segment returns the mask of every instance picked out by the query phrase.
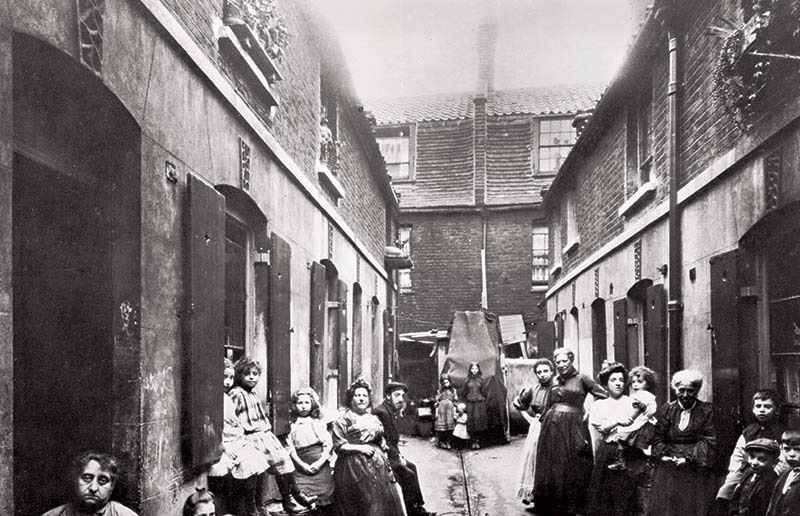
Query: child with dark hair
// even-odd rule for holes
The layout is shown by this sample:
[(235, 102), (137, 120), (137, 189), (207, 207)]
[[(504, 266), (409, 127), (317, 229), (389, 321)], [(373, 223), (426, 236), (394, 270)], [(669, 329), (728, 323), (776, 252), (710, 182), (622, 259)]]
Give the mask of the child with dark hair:
[(191, 494), (186, 500), (183, 507), (182, 516), (216, 516), (216, 509), (214, 496), (210, 491), (205, 488), (198, 488), (195, 493)]
[[(753, 404), (752, 412), (756, 421), (746, 426), (738, 439), (730, 458), (727, 475), (717, 494), (716, 502), (719, 514), (727, 514), (727, 505), (731, 498), (734, 490), (741, 480), (747, 457), (745, 447), (748, 442), (761, 438), (765, 438), (780, 441), (784, 428), (778, 420), (781, 405), (778, 393), (771, 389), (760, 389), (752, 396)], [(780, 474), (786, 466), (780, 459), (775, 465), (776, 473)]]
[(772, 493), (766, 516), (795, 516), (800, 514), (800, 430), (787, 430), (782, 434), (781, 441), (782, 458), (788, 465), (789, 469), (779, 476)]
[[(305, 507), (313, 507), (317, 497), (310, 497), (301, 492), (295, 481), (294, 474), (295, 469), (289, 454), (272, 431), (271, 425), (261, 402), (253, 390), (261, 378), (262, 369), (259, 363), (246, 355), (235, 364), (234, 386), (229, 393), (234, 403), (237, 417), (244, 431), (245, 438), (258, 450), (265, 455), (269, 466), (267, 473), (274, 474), (281, 496), (284, 510), (288, 515), (303, 512), (292, 503), (292, 498)], [(264, 501), (260, 491), (263, 484), (259, 479), (256, 483), (256, 499), (260, 506)]]
[(445, 449), (452, 449), (451, 440), (452, 432), (455, 427), (455, 403), (458, 399), (456, 390), (452, 384), (448, 374), (442, 374), (440, 377), (440, 388), (436, 396), (436, 405), (435, 430), (437, 434), (438, 446)]
[(636, 366), (629, 372), (630, 390), (630, 395), (632, 410), (630, 417), (632, 422), (628, 425), (615, 427), (604, 439), (608, 442), (617, 442), (617, 460), (607, 466), (610, 470), (627, 470), (623, 455), (623, 448), (624, 444), (644, 450), (650, 446), (655, 434), (655, 414), (657, 410), (657, 405), (655, 396), (652, 392), (655, 386), (655, 374), (653, 370), (644, 366)]
[(287, 438), (287, 447), (296, 467), (295, 480), (302, 491), (309, 495), (317, 496), (317, 505), (320, 512), (328, 515), (334, 489), (334, 481), (332, 471), (329, 463), (333, 447), (332, 438), (321, 415), (319, 397), (311, 387), (303, 387), (294, 392), (291, 399), (291, 430)]
[(780, 454), (780, 447), (776, 441), (766, 438), (760, 438), (749, 441), (745, 447), (747, 455), (746, 466), (743, 471), (741, 480), (735, 489), (730, 504), (729, 516), (764, 516), (767, 510), (771, 494), (778, 478), (773, 467)]
[(476, 362), (472, 362), (469, 366), (467, 377), (460, 391), (461, 398), (466, 401), (467, 411), (467, 429), (470, 435), (471, 441), (471, 449), (476, 450), (480, 448), (481, 436), (488, 428), (488, 418), (486, 404), (486, 383), (482, 375), (480, 365)]

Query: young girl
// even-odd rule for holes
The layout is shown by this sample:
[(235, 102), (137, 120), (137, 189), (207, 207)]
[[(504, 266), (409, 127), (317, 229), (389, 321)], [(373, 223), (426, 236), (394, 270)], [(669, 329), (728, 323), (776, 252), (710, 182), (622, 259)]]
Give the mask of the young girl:
[(329, 462), (333, 446), (332, 439), (325, 423), (321, 418), (319, 398), (316, 392), (310, 387), (299, 388), (292, 396), (291, 413), (292, 424), (290, 433), (287, 438), (287, 446), (296, 467), (295, 480), (302, 491), (309, 495), (317, 496), (317, 505), (321, 513), (327, 514), (334, 490), (334, 481)]
[(483, 378), (479, 364), (476, 362), (472, 362), (469, 367), (467, 378), (462, 387), (460, 394), (467, 404), (467, 429), (471, 438), (471, 447), (474, 451), (480, 448), (480, 442), (481, 434), (488, 429), (488, 419), (486, 405), (486, 384)]
[(456, 407), (455, 420), (455, 426), (452, 435), (456, 440), (457, 449), (466, 447), (466, 443), (469, 441), (470, 437), (467, 427), (468, 416), (467, 413), (467, 407), (465, 403), (458, 403)]
[(617, 442), (617, 460), (607, 466), (610, 470), (623, 470), (627, 469), (623, 456), (623, 443), (633, 447), (645, 450), (651, 445), (655, 432), (655, 415), (657, 408), (655, 396), (651, 392), (655, 386), (655, 375), (654, 371), (644, 366), (637, 366), (630, 371), (630, 394), (632, 409), (630, 416), (632, 420), (631, 424), (617, 427), (605, 438), (606, 442)]
[[(182, 512), (183, 516), (217, 516), (214, 495), (205, 488), (198, 488), (196, 492), (189, 496), (186, 500)], [(221, 512), (219, 516), (223, 514)]]
[(223, 397), (223, 434), (222, 438), (223, 454), (219, 461), (211, 467), (208, 473), (209, 486), (217, 495), (217, 504), (221, 511), (235, 512), (239, 514), (254, 514), (257, 504), (255, 496), (255, 481), (268, 469), (268, 464), (265, 455), (258, 450), (244, 436), (244, 430), (239, 422), (234, 404), (228, 394), (234, 383), (234, 365), (225, 357), (223, 385), (225, 393)]
[(440, 448), (451, 449), (450, 437), (455, 426), (455, 408), (454, 404), (457, 399), (457, 393), (450, 380), (449, 375), (443, 373), (440, 378), (440, 389), (436, 396), (437, 405), (435, 423), (435, 428), (438, 438), (438, 444)]
[[(261, 377), (262, 369), (259, 363), (246, 355), (235, 364), (234, 386), (229, 393), (234, 403), (236, 415), (244, 431), (245, 438), (258, 450), (265, 455), (269, 468), (267, 472), (274, 474), (281, 496), (284, 510), (288, 515), (301, 513), (291, 501), (292, 497), (303, 506), (312, 507), (317, 497), (308, 497), (299, 490), (294, 478), (295, 468), (289, 455), (273, 432), (265, 411), (258, 397), (253, 391)], [(261, 488), (263, 479), (258, 474), (254, 494), (259, 504), (263, 503)]]

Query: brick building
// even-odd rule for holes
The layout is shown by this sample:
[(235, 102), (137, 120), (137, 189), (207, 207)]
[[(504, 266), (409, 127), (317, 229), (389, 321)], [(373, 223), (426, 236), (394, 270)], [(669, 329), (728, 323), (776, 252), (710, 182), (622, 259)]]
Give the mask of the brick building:
[[(218, 457), (222, 412), (222, 358), (250, 354), (266, 366), (259, 393), (270, 407), (276, 433), (287, 432), (289, 392), (305, 384), (316, 386), (329, 408), (336, 408), (351, 377), (368, 376), (379, 393), (393, 368), (392, 307), (397, 303), (392, 273), (384, 266), (385, 243), (395, 241), (397, 205), (375, 137), (353, 92), (337, 43), (303, 0), (284, 0), (277, 6), (282, 25), (275, 17), (248, 18), (247, 3), (216, 0), (24, 0), (0, 4), (0, 406), (0, 514), (39, 514), (64, 499), (67, 460), (88, 447), (114, 452), (123, 462), (117, 497), (144, 515), (177, 514), (185, 497), (205, 482), (206, 467)], [(288, 47), (281, 39), (283, 26), (291, 36)]]
[[(800, 339), (797, 224), (800, 195), (797, 118), (800, 114), (796, 60), (751, 54), (764, 51), (767, 38), (772, 41), (771, 53), (800, 54), (797, 38), (791, 35), (798, 13), (785, 2), (761, 2), (761, 9), (773, 9), (770, 20), (751, 2), (735, 0), (677, 1), (660, 1), (648, 11), (618, 75), (612, 80), (543, 200), (550, 227), (552, 272), (546, 302), (549, 325), (555, 329), (556, 344), (574, 347), (581, 371), (594, 375), (606, 357), (632, 366), (645, 363), (659, 374), (658, 398), (667, 399), (670, 374), (681, 368), (696, 368), (706, 377), (701, 397), (714, 402), (723, 458), (748, 418), (752, 393), (759, 387), (776, 387), (786, 399), (783, 417), (796, 424), (800, 403)], [(731, 80), (754, 89), (730, 87)]]
[(400, 197), (400, 239), (414, 262), (414, 269), (399, 272), (398, 332), (402, 333), (448, 329), (454, 311), (485, 308), (499, 315), (521, 314), (529, 330), (534, 331), (549, 276), (547, 230), (539, 192), (547, 187), (576, 137), (572, 122), (576, 114), (592, 109), (602, 87), (598, 85), (553, 86), (494, 91), (494, 50), (498, 34), (496, 23), (490, 20), (482, 22), (478, 35), (478, 83), (474, 93), (432, 95), (367, 101), (367, 106), (377, 121), (376, 133), (394, 186)]

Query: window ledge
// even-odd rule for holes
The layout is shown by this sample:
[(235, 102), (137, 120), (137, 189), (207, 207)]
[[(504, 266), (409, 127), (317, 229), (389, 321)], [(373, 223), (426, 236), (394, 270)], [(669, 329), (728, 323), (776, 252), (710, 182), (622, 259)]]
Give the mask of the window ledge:
[(338, 178), (332, 173), (327, 165), (319, 162), (317, 164), (317, 171), (319, 180), (321, 184), (331, 191), (332, 194), (338, 199), (345, 198), (345, 190)]
[[(258, 88), (269, 106), (277, 106), (279, 102), (278, 94), (272, 89), (272, 84), (281, 77), (276, 68), (259, 64), (259, 60), (267, 59), (271, 61), (258, 43), (251, 43), (249, 51), (243, 45), (243, 41), (255, 41), (254, 36), (250, 37), (241, 36), (238, 34), (246, 30), (252, 35), (251, 29), (246, 25), (219, 25), (217, 32), (217, 39), (220, 52), (227, 58), (238, 64), (250, 76), (251, 80)], [(253, 48), (261, 49), (264, 54), (260, 57), (253, 57), (259, 55)]]
[(644, 184), (630, 197), (621, 205), (618, 211), (618, 217), (626, 217), (638, 208), (639, 208), (641, 204), (650, 199), (654, 194), (656, 190), (656, 182), (651, 180)]
[(552, 264), (554, 265), (550, 268), (549, 273), (551, 277), (556, 275), (560, 273), (562, 269), (562, 265), (559, 261), (558, 263)]
[(530, 287), (530, 292), (546, 292), (549, 288), (547, 284), (535, 284)]
[(578, 247), (580, 242), (579, 238), (576, 237), (575, 239), (567, 243), (565, 247), (563, 249), (563, 254), (569, 254), (575, 251)]

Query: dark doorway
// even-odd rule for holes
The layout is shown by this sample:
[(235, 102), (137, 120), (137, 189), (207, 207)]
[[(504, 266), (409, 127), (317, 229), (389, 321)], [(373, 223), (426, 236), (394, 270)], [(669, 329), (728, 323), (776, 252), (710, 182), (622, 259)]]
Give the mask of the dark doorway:
[(111, 450), (112, 392), (112, 361), (109, 223), (102, 195), (102, 185), (93, 177), (78, 174), (67, 176), (15, 153), (13, 169), (13, 252), (14, 404), (14, 439), (15, 505), (17, 514), (39, 514), (65, 498), (63, 479), (69, 461), (77, 451), (89, 449)]
[(592, 303), (591, 308), (593, 363), (593, 372), (596, 377), (602, 367), (603, 361), (607, 359), (607, 336), (606, 309), (605, 300), (601, 299), (597, 299)]

